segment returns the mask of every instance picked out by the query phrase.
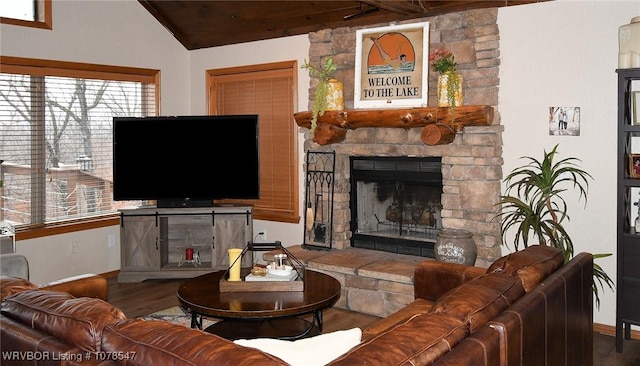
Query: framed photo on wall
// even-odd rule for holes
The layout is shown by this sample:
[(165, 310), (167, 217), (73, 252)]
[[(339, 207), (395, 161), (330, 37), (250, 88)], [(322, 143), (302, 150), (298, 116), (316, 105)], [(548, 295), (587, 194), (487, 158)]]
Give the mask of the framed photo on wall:
[(633, 178), (640, 178), (640, 154), (629, 154), (629, 176)]
[(580, 107), (549, 107), (549, 135), (566, 136), (580, 136)]
[(385, 108), (426, 106), (428, 95), (428, 63), (429, 41), (429, 22), (356, 30), (356, 56), (355, 73), (354, 108)]

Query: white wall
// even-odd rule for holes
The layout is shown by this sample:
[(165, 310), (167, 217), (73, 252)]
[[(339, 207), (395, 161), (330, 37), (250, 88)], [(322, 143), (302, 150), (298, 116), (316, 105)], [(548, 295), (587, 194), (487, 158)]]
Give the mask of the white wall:
[[(640, 14), (640, 1), (558, 1), (500, 8), (498, 22), (500, 33), (500, 74), (499, 111), (505, 130), (503, 136), (504, 175), (523, 163), (521, 156), (541, 157), (544, 150), (548, 151), (559, 143), (559, 158), (576, 157), (582, 160), (581, 166), (593, 176), (586, 207), (571, 190), (567, 198), (571, 220), (566, 226), (575, 244), (576, 252), (611, 253), (615, 255), (596, 261), (615, 280), (616, 273), (616, 176), (617, 92), (618, 28)], [(581, 121), (580, 136), (549, 136), (548, 110), (550, 106), (581, 107)], [(600, 292), (601, 310), (594, 309), (594, 323), (615, 325), (615, 293), (607, 288)], [(506, 253), (510, 248), (502, 248)]]
[[(567, 225), (579, 251), (615, 254), (598, 262), (614, 279), (616, 269), (615, 186), (617, 29), (635, 16), (640, 15), (640, 1), (583, 1), (557, 0), (535, 4), (499, 8), (501, 66), (499, 104), (501, 123), (505, 126), (504, 141), (505, 175), (521, 162), (517, 158), (526, 155), (538, 157), (559, 142), (560, 157), (576, 156), (582, 160), (582, 167), (593, 175), (587, 207), (575, 197), (569, 197), (571, 222)], [(104, 1), (76, 1), (54, 0), (52, 31), (0, 25), (0, 54), (4, 55), (161, 69), (162, 73), (162, 114), (205, 113), (204, 71), (208, 69), (297, 59), (299, 65), (308, 55), (309, 42), (306, 35), (188, 52), (134, 0)], [(119, 237), (118, 226), (18, 242), (18, 251), (26, 254), (31, 263), (32, 280), (41, 283), (84, 272), (104, 273), (119, 268), (119, 246), (108, 248), (109, 236)], [(580, 136), (570, 137), (549, 136), (547, 114), (549, 106), (580, 106), (582, 115)], [(288, 246), (302, 241), (302, 223), (288, 224), (255, 221), (255, 231), (266, 227), (269, 241), (280, 240)], [(601, 309), (595, 311), (594, 322), (615, 325), (615, 296), (608, 288), (601, 296)], [(308, 110), (308, 75), (302, 70), (298, 76), (298, 110)], [(302, 166), (304, 160), (301, 135), (299, 141), (300, 193), (304, 192)], [(69, 242), (78, 241), (80, 252), (76, 258), (67, 255)]]
[[(191, 114), (203, 114), (207, 112), (206, 101), (205, 72), (211, 69), (285, 61), (296, 61), (300, 66), (308, 56), (310, 43), (307, 35), (299, 35), (290, 37), (196, 50), (191, 52), (190, 77), (191, 93)], [(254, 235), (263, 229), (266, 230), (268, 243), (279, 239), (285, 246), (301, 244), (303, 240), (303, 219), (295, 224), (253, 220)], [(307, 70), (299, 69), (298, 73), (297, 96), (297, 104), (296, 111), (308, 111), (308, 91), (310, 80)], [(304, 198), (304, 175), (303, 168), (304, 156), (303, 145), (304, 139), (300, 134), (298, 140), (299, 162), (299, 192)], [(303, 200), (301, 197), (299, 204), (299, 212), (303, 212)], [(291, 115), (291, 124), (296, 123)]]
[[(53, 0), (52, 4), (53, 26), (52, 31), (4, 24), (0, 24), (0, 55), (11, 56), (156, 69), (161, 70), (161, 114), (185, 114), (189, 112), (189, 52), (135, 0), (93, 1)], [(30, 262), (30, 280), (42, 284), (58, 279), (84, 273), (103, 273), (120, 269), (119, 229), (117, 225), (112, 227), (16, 242), (17, 252), (25, 254)], [(78, 243), (78, 254), (70, 254), (70, 243)], [(109, 247), (109, 241), (115, 240), (116, 246)]]

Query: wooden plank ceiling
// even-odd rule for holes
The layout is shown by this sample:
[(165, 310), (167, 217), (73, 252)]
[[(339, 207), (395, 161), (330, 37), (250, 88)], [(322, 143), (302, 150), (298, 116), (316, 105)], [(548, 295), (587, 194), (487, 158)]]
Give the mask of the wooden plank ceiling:
[(303, 34), (329, 28), (360, 26), (434, 16), (447, 13), (483, 8), (489, 8), (534, 3), (549, 0), (457, 0), (445, 1), (423, 0), (374, 0), (352, 1), (220, 1), (201, 0), (185, 1), (162, 0), (138, 0), (161, 24), (165, 26), (186, 49), (191, 50)]

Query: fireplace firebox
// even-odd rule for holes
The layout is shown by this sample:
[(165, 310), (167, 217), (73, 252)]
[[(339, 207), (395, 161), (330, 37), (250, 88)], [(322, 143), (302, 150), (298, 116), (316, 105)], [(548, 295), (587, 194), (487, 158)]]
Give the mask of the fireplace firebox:
[(350, 197), (352, 238), (350, 246), (388, 252), (434, 258), (433, 246), (442, 227), (441, 213), (442, 209), (441, 198), (443, 190), (441, 157), (363, 157), (351, 156), (350, 161), (350, 170), (351, 188)]

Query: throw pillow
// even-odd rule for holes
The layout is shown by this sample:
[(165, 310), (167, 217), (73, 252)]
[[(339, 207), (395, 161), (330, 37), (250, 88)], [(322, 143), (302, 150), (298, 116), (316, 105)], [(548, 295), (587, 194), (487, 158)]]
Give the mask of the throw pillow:
[(247, 347), (256, 348), (279, 358), (293, 366), (320, 366), (325, 365), (340, 356), (346, 353), (352, 348), (360, 343), (362, 332), (360, 328), (355, 328), (347, 330), (337, 331), (294, 341), (290, 341), (266, 338), (246, 339), (235, 340), (234, 343)]

